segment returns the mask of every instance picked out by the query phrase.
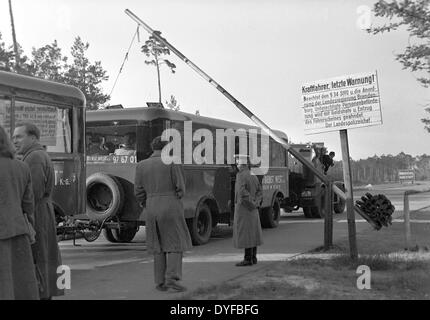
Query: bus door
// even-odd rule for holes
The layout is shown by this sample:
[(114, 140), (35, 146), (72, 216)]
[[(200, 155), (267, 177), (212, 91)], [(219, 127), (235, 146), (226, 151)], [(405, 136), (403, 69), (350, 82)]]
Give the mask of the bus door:
[[(34, 123), (39, 129), (41, 133), (40, 139), (40, 143), (49, 154), (54, 167), (55, 184), (52, 196), (57, 219), (62, 216), (67, 215), (73, 215), (79, 212), (80, 204), (84, 199), (80, 199), (81, 189), (78, 182), (81, 181), (83, 156), (77, 152), (73, 154), (73, 149), (77, 148), (78, 142), (73, 139), (73, 131), (72, 126), (74, 118), (79, 119), (78, 110), (73, 107), (52, 102), (47, 103), (34, 100), (33, 101), (16, 98), (14, 100), (14, 109), (11, 108), (11, 101), (4, 98), (0, 98), (0, 125), (4, 126), (12, 137), (14, 128), (25, 122)], [(76, 132), (74, 132), (77, 138), (80, 135)]]

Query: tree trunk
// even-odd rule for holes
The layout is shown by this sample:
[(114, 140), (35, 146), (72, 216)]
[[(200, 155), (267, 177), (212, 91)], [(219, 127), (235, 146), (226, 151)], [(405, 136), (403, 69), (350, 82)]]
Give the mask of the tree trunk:
[(18, 45), (16, 40), (16, 36), (14, 24), (14, 20), (13, 16), (12, 5), (11, 0), (9, 0), (9, 7), (11, 23), (12, 31), (13, 43), (14, 47), (15, 59), (15, 67), (17, 72), (19, 73), (19, 67), (20, 69), (19, 60), (20, 60), (19, 56)]
[(159, 68), (158, 57), (155, 55), (156, 64), (158, 80), (159, 97), (159, 103), (162, 103), (161, 96), (161, 87), (160, 72)]

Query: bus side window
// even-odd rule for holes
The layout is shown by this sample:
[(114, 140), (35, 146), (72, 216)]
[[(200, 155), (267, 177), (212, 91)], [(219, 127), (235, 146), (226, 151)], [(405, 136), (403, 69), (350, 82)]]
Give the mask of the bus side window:
[(0, 98), (0, 126), (1, 126), (5, 129), (8, 134), (10, 134), (10, 117), (6, 115), (10, 112), (11, 105), (11, 102), (5, 98), (1, 97)]

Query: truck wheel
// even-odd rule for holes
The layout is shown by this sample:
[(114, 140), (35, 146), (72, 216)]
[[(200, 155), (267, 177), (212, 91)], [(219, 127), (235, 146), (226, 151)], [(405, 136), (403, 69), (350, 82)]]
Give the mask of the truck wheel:
[(312, 206), (314, 207), (310, 207), (312, 216), (314, 218), (319, 218), (317, 219), (324, 218), (325, 214), (325, 213), (324, 209), (317, 206)]
[[(345, 200), (340, 197), (333, 192), (333, 198), (334, 196), (333, 202), (335, 203), (334, 206), (334, 211), (336, 214), (340, 214), (343, 213), (345, 208), (346, 204)], [(343, 182), (335, 182), (335, 185), (339, 188), (344, 192), (345, 192), (345, 187)]]
[(138, 229), (134, 227), (130, 227), (128, 228), (124, 228), (120, 230), (118, 229), (113, 229), (113, 233), (118, 242), (124, 243), (128, 243), (132, 241), (136, 234), (138, 230)]
[(278, 198), (275, 198), (275, 199), (271, 207), (267, 207), (263, 208), (260, 216), (261, 218), (261, 224), (263, 228), (275, 228), (279, 225), (280, 215), (280, 204)]
[(113, 233), (113, 229), (109, 229), (105, 228), (103, 231), (104, 236), (108, 241), (112, 243), (116, 243), (118, 242), (116, 238)]
[(90, 219), (102, 221), (108, 217), (116, 216), (122, 209), (124, 200), (124, 194), (123, 189), (119, 181), (114, 177), (110, 175), (102, 173), (96, 173), (87, 178), (86, 182), (87, 200), (86, 211)]
[(212, 218), (210, 209), (207, 205), (203, 203), (198, 206), (196, 215), (193, 219), (188, 219), (187, 222), (193, 244), (196, 245), (202, 245), (208, 242), (211, 235), (212, 229)]
[(127, 243), (131, 242), (134, 238), (138, 230), (136, 228), (132, 227), (133, 228), (127, 228), (120, 231), (117, 229), (104, 229), (103, 232), (105, 237), (109, 242), (114, 243)]
[(312, 212), (311, 207), (303, 207), (303, 211), (305, 218), (309, 219), (312, 218), (313, 218), (313, 216)]
[(338, 203), (337, 202), (334, 206), (334, 211), (336, 214), (340, 214), (343, 213), (346, 205), (345, 199), (344, 201), (342, 198), (338, 197), (339, 198)]

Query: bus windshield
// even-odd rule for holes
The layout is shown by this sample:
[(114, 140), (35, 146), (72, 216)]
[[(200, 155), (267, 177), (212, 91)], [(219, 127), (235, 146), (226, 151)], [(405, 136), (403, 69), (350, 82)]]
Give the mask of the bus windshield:
[(86, 132), (86, 151), (88, 156), (101, 155), (136, 155), (136, 126), (131, 126), (117, 126), (116, 127), (104, 126), (87, 127)]
[(87, 122), (86, 129), (86, 158), (88, 163), (115, 163), (119, 164), (134, 163), (148, 157), (151, 153), (150, 146), (150, 122), (141, 122), (138, 124), (118, 124), (112, 125), (112, 122)]

